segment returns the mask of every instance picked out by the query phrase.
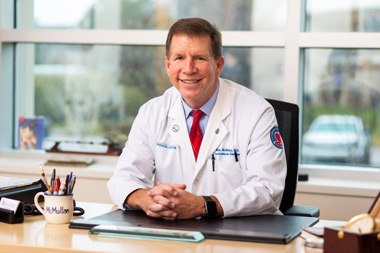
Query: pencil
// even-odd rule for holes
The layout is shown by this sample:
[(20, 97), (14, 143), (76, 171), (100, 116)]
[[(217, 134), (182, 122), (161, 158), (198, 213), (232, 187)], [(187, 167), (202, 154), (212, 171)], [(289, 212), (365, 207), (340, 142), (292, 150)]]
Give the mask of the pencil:
[(42, 177), (44, 177), (45, 178), (47, 187), (50, 194), (52, 194), (49, 184), (47, 180), (47, 178), (45, 174), (43, 169), (42, 164), (40, 164), (41, 174), (42, 172)]

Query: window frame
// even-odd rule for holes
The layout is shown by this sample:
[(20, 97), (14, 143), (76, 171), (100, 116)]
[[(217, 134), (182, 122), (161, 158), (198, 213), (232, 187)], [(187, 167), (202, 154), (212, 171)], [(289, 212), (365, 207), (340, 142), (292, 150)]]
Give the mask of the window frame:
[[(255, 47), (284, 48), (284, 82), (283, 97), (284, 101), (298, 104), (302, 110), (303, 79), (303, 62), (305, 49), (318, 48), (344, 48), (367, 49), (380, 49), (380, 33), (348, 33), (330, 32), (326, 33), (320, 32), (305, 32), (306, 0), (287, 0), (286, 6), (287, 12), (285, 31), (279, 32), (233, 31), (222, 31), (223, 47)], [(14, 8), (13, 0), (2, 0), (0, 4), (0, 11), (3, 17), (0, 21), (0, 81), (0, 99), (0, 119), (2, 123), (0, 127), (0, 151), (15, 153), (19, 152), (10, 149), (9, 131), (15, 132), (11, 125), (14, 120), (13, 112), (5, 108), (11, 105), (13, 109), (15, 101), (10, 94), (14, 94), (14, 88), (6, 85), (8, 83), (14, 83), (14, 73), (11, 69), (15, 60), (11, 57), (15, 43), (49, 43), (82, 44), (115, 45), (131, 45), (164, 46), (168, 30), (88, 30), (84, 29), (78, 30), (59, 30), (13, 29), (13, 20), (8, 9)], [(373, 168), (344, 166), (323, 165), (311, 165), (299, 164), (299, 173), (307, 173), (312, 176), (346, 179), (380, 180), (380, 171)], [(300, 118), (300, 129), (302, 129), (302, 112)]]

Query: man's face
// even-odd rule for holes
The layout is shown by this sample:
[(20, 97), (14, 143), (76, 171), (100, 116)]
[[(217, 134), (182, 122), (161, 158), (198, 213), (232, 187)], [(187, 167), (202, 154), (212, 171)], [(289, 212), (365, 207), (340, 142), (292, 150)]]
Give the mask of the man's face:
[(180, 34), (173, 36), (170, 48), (170, 56), (165, 58), (165, 62), (168, 75), (172, 83), (179, 91), (187, 104), (194, 109), (201, 107), (213, 94), (217, 86), (219, 76), (225, 61), (222, 56), (217, 60), (214, 59), (211, 52), (211, 40), (209, 36), (195, 37), (190, 37), (184, 34)]

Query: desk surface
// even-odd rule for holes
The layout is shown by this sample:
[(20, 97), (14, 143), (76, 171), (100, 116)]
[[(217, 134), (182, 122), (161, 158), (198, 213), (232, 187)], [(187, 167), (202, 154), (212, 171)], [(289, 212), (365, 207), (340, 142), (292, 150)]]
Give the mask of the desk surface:
[[(196, 243), (165, 241), (159, 241), (138, 239), (106, 237), (87, 234), (89, 230), (73, 229), (69, 229), (67, 224), (61, 225), (47, 224), (42, 216), (25, 216), (24, 223), (18, 224), (12, 224), (0, 223), (0, 251), (3, 252), (107, 252), (180, 252), (213, 252), (217, 253), (230, 252), (267, 252), (313, 252), (309, 249), (305, 250), (302, 239), (298, 237), (289, 244), (282, 245), (246, 242), (228, 241), (207, 239), (200, 243)], [(83, 207), (86, 211), (84, 218), (91, 218), (108, 212), (114, 210), (114, 206), (109, 204), (97, 204), (93, 203), (79, 202), (78, 206)], [(316, 226), (335, 225), (337, 222), (321, 221)], [(321, 249), (314, 252), (321, 252)]]

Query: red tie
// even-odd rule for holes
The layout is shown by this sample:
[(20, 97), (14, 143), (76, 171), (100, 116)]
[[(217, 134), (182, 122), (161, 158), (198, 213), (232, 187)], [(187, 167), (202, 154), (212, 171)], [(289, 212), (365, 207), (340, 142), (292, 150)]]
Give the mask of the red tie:
[(201, 110), (194, 110), (191, 112), (193, 116), (193, 121), (190, 133), (190, 139), (192, 146), (195, 158), (197, 160), (198, 155), (202, 140), (202, 133), (201, 129), (199, 125), (199, 121), (203, 113)]

